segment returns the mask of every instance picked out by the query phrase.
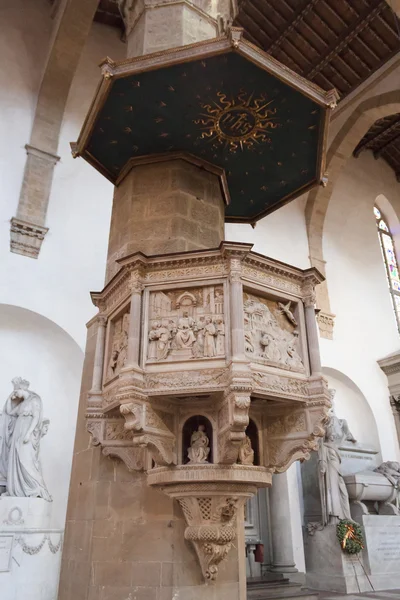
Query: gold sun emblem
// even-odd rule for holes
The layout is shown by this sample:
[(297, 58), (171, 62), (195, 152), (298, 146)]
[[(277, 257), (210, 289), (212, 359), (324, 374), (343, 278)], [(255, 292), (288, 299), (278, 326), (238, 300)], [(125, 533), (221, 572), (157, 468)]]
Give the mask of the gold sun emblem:
[(218, 102), (213, 101), (213, 104), (204, 104), (200, 105), (207, 112), (200, 114), (199, 118), (193, 121), (197, 125), (201, 125), (202, 131), (199, 139), (208, 139), (215, 147), (223, 145), (233, 153), (240, 149), (253, 149), (256, 144), (271, 142), (266, 129), (275, 129), (280, 126), (276, 121), (276, 108), (271, 108), (272, 101), (268, 101), (264, 95), (255, 98), (254, 93), (250, 94), (242, 90), (235, 99), (228, 100), (226, 94), (217, 92)]

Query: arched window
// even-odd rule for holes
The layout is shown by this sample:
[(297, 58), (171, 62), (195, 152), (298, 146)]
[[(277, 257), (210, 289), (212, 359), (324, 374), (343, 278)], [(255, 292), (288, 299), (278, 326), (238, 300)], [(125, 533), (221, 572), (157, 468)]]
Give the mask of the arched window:
[(388, 283), (398, 328), (400, 333), (400, 281), (398, 265), (395, 253), (393, 238), (386, 220), (379, 208), (375, 206), (374, 211), (380, 244), (387, 275)]

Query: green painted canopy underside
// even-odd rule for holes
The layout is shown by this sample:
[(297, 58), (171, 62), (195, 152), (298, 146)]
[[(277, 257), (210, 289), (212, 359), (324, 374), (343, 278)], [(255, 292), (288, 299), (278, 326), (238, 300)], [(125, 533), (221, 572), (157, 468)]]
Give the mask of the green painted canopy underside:
[[(181, 151), (190, 153), (225, 169), (232, 203), (226, 207), (226, 217), (250, 220), (255, 216), (279, 207), (287, 197), (317, 179), (319, 146), (323, 121), (323, 108), (284, 83), (234, 52), (219, 56), (150, 71), (115, 80), (106, 102), (98, 116), (86, 148), (99, 163), (116, 178), (131, 157)], [(254, 100), (263, 97), (271, 109), (277, 109), (272, 119), (279, 127), (265, 130), (269, 140), (255, 143), (253, 148), (243, 147), (234, 152), (228, 145), (209, 138), (201, 138), (205, 126), (195, 122), (206, 112), (202, 105), (220, 106), (221, 93), (225, 95), (227, 101), (236, 101), (243, 91)]]

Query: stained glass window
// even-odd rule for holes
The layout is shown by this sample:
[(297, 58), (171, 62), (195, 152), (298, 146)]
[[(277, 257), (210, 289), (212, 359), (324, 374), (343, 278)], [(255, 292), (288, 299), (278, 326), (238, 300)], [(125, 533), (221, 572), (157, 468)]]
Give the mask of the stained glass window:
[(395, 253), (393, 238), (384, 216), (380, 210), (375, 205), (374, 211), (380, 244), (384, 262), (386, 269), (386, 273), (390, 292), (394, 311), (396, 318), (398, 328), (400, 333), (400, 277), (398, 265)]

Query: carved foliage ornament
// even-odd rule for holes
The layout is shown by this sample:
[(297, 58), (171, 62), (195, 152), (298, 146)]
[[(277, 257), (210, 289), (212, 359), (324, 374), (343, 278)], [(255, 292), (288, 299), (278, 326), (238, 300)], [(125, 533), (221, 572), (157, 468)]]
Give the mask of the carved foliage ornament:
[(247, 498), (237, 497), (223, 497), (217, 496), (203, 497), (186, 496), (178, 499), (184, 513), (188, 526), (185, 531), (185, 539), (192, 542), (195, 548), (205, 580), (213, 582), (217, 579), (219, 565), (227, 556), (236, 537), (237, 525), (236, 519), (238, 510), (244, 503)]

